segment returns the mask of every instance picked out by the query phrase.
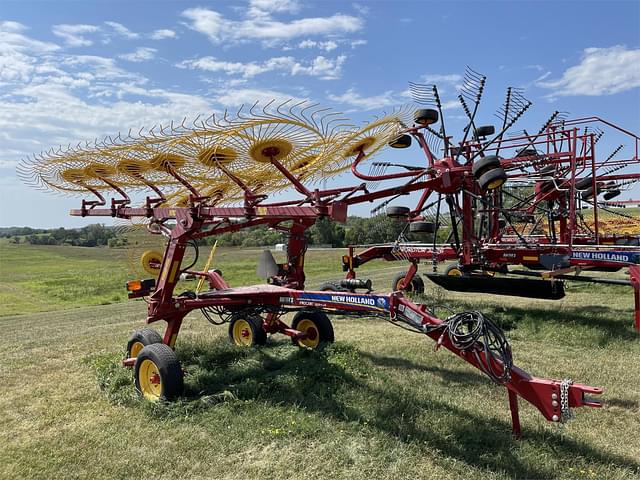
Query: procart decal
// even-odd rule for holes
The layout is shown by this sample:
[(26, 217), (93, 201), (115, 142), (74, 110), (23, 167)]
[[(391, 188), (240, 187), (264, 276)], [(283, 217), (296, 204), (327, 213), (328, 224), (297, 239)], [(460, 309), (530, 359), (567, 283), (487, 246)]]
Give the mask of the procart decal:
[(605, 252), (601, 251), (578, 251), (574, 250), (572, 253), (572, 258), (580, 260), (597, 260), (609, 262), (634, 263), (640, 263), (640, 254), (635, 252), (609, 251)]

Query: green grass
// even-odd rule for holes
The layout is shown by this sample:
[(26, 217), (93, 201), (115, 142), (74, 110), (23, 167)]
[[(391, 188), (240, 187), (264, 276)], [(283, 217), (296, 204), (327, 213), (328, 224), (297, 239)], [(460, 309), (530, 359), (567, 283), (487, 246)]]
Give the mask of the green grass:
[[(26, 244), (14, 245), (0, 239), (0, 316), (53, 310), (90, 305), (102, 305), (125, 301), (127, 297), (125, 286), (126, 280), (150, 277), (136, 264), (144, 248), (120, 249), (56, 246), (39, 246)], [(216, 254), (213, 266), (222, 270), (226, 281), (235, 286), (248, 285), (263, 282), (255, 273), (262, 249), (219, 248)], [(342, 249), (329, 250), (310, 250), (307, 254), (307, 285), (312, 288), (319, 286), (323, 281), (341, 278), (340, 257), (346, 251)], [(393, 267), (383, 262), (372, 262), (361, 270), (366, 273), (384, 272)], [(202, 247), (197, 267), (203, 268), (209, 253), (209, 247)], [(180, 282), (176, 291), (195, 288), (194, 282)], [(190, 250), (183, 265), (188, 265), (194, 257)], [(284, 254), (275, 252), (277, 261), (284, 261)]]
[[(51, 311), (0, 317), (0, 378), (3, 384), (0, 399), (0, 478), (346, 478), (350, 479), (447, 478), (640, 478), (640, 401), (639, 376), (640, 340), (632, 328), (632, 293), (627, 287), (571, 285), (566, 298), (557, 302), (493, 296), (444, 293), (429, 285), (424, 301), (458, 310), (474, 308), (487, 313), (506, 329), (517, 365), (540, 377), (567, 378), (605, 388), (603, 409), (577, 409), (576, 418), (564, 428), (546, 422), (532, 405), (521, 403), (524, 440), (511, 439), (506, 391), (447, 351), (434, 352), (432, 340), (394, 327), (380, 318), (333, 318), (337, 342), (319, 351), (298, 350), (282, 337), (272, 337), (264, 348), (238, 349), (227, 344), (225, 327), (212, 327), (196, 313), (188, 315), (176, 349), (187, 374), (185, 398), (171, 405), (151, 405), (137, 398), (129, 371), (118, 366), (130, 331), (142, 327), (146, 306), (141, 300), (80, 307), (81, 302), (60, 297), (53, 303), (36, 296), (24, 307)], [(32, 289), (43, 260), (48, 274), (62, 278), (75, 272), (93, 282), (98, 275), (76, 265), (91, 265), (99, 272), (113, 272), (105, 282), (116, 292), (127, 275), (118, 251), (70, 248), (53, 261), (48, 247), (19, 246), (9, 254), (1, 245), (3, 258), (30, 259), (22, 274), (16, 266), (17, 288)], [(260, 252), (222, 250), (217, 263), (227, 276), (249, 282)], [(339, 276), (339, 252), (314, 252), (308, 258), (309, 285)], [(401, 264), (372, 264), (367, 274), (382, 291)], [(3, 263), (0, 284), (3, 290), (14, 284)], [(122, 267), (122, 279), (113, 271)]]

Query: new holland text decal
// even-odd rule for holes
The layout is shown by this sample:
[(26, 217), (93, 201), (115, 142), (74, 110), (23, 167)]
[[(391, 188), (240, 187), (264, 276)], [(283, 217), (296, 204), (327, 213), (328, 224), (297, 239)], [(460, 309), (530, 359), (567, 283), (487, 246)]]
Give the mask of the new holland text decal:
[(611, 251), (578, 250), (574, 250), (572, 253), (572, 258), (579, 260), (597, 260), (609, 262), (632, 263), (640, 263), (640, 254), (635, 252)]
[(384, 311), (388, 311), (388, 299), (386, 296), (368, 295), (363, 295), (344, 293), (315, 293), (305, 292), (297, 297), (298, 303), (304, 305), (308, 305), (320, 303), (325, 304), (332, 304), (328, 307), (337, 308), (344, 306), (360, 306), (368, 308), (372, 310)]

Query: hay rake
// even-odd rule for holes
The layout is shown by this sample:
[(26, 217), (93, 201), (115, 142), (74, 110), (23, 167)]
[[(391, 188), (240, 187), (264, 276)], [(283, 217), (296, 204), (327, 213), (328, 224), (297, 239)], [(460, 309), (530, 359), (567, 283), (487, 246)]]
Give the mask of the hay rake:
[[(438, 130), (432, 127), (441, 115), (440, 100), (435, 86), (410, 83), (410, 90), (416, 103), (434, 108), (416, 111), (414, 127), (402, 131), (407, 138), (395, 145), (408, 146), (415, 138), (426, 157), (427, 167), (389, 168), (375, 176), (361, 172), (357, 161), (352, 164), (353, 175), (371, 183), (403, 178), (409, 183), (422, 183), (425, 187), (414, 208), (388, 207), (395, 197), (386, 198), (376, 209), (386, 208), (390, 216), (406, 222), (408, 232), (432, 235), (432, 242), (411, 243), (400, 240), (388, 245), (352, 246), (342, 265), (348, 279), (356, 278), (355, 268), (373, 259), (408, 260), (409, 269), (391, 282), (391, 290), (423, 291), (423, 282), (415, 276), (421, 260), (431, 262), (434, 271), (426, 277), (447, 289), (551, 299), (563, 298), (565, 280), (630, 286), (634, 289), (636, 331), (640, 328), (640, 218), (610, 209), (613, 199), (640, 181), (638, 149), (640, 137), (598, 117), (570, 119), (565, 112), (555, 111), (534, 135), (524, 129), (516, 133), (510, 131), (531, 106), (521, 90), (509, 87), (503, 104), (494, 115), (501, 121), (497, 131), (493, 125), (477, 125), (481, 99), (486, 85), (486, 77), (469, 69), (458, 99), (468, 120), (460, 141), (456, 142), (444, 132), (444, 122)], [(606, 132), (634, 142), (632, 157), (620, 158), (624, 145), (620, 145), (604, 158), (596, 155), (596, 146)], [(602, 278), (580, 274), (590, 271), (615, 271), (629, 268), (629, 280)], [(445, 145), (444, 155), (439, 157), (428, 136), (443, 138)], [(456, 260), (441, 276), (436, 273), (437, 262)], [(619, 219), (601, 221), (602, 211)], [(424, 207), (437, 204), (436, 213)], [(515, 269), (509, 266), (524, 266), (529, 270)]]
[[(146, 328), (132, 334), (123, 364), (134, 368), (135, 387), (149, 400), (172, 400), (181, 395), (184, 377), (174, 349), (184, 317), (197, 309), (213, 324), (228, 323), (230, 340), (241, 346), (265, 344), (267, 334), (283, 333), (301, 347), (314, 348), (335, 338), (327, 313), (379, 317), (423, 333), (507, 389), (514, 434), (520, 436), (518, 396), (533, 404), (547, 420), (559, 423), (568, 420), (574, 407), (601, 405), (585, 395), (602, 393), (601, 389), (577, 383), (535, 377), (514, 366), (510, 347), (501, 330), (480, 312), (462, 312), (441, 320), (424, 306), (411, 302), (399, 290), (387, 295), (371, 293), (371, 283), (351, 277), (341, 282), (340, 291), (305, 291), (304, 259), (307, 246), (306, 230), (320, 217), (345, 222), (349, 206), (412, 192), (431, 192), (437, 188), (450, 198), (467, 181), (447, 172), (468, 172), (471, 166), (461, 166), (451, 157), (440, 161), (431, 153), (421, 130), (438, 121), (439, 110), (419, 110), (414, 125), (408, 108), (395, 110), (359, 128), (348, 125), (338, 114), (308, 103), (255, 106), (232, 117), (226, 112), (220, 117), (141, 132), (138, 138), (125, 137), (38, 156), (21, 164), (20, 175), (33, 185), (73, 194), (92, 194), (93, 200), (82, 199), (81, 208), (70, 211), (73, 216), (108, 217), (135, 221), (167, 240), (164, 254), (146, 260), (148, 271), (157, 273), (154, 278), (128, 281), (129, 298), (149, 297), (147, 323), (166, 321), (164, 336)], [(278, 265), (268, 251), (263, 255), (258, 270), (269, 283), (250, 287), (231, 288), (218, 270), (199, 271), (183, 264), (187, 247), (204, 238), (255, 226), (263, 224), (287, 234), (286, 261)], [(417, 138), (428, 158), (427, 166), (395, 173), (360, 174), (357, 167), (388, 146), (407, 147), (407, 133)], [(311, 188), (313, 182), (350, 170), (365, 183), (330, 189)], [(210, 289), (176, 292), (177, 283), (186, 276), (203, 279)], [(298, 198), (270, 203), (269, 194), (292, 187)], [(371, 192), (366, 189), (366, 181), (393, 180), (394, 185)], [(387, 214), (405, 217), (409, 209), (387, 206)], [(130, 193), (142, 190), (150, 194), (136, 206)], [(415, 212), (429, 211), (425, 193)], [(407, 258), (405, 249), (389, 253), (399, 258)], [(295, 313), (291, 325), (284, 322), (284, 314)], [(447, 138), (442, 127), (435, 135)], [(105, 197), (113, 193), (109, 205)]]

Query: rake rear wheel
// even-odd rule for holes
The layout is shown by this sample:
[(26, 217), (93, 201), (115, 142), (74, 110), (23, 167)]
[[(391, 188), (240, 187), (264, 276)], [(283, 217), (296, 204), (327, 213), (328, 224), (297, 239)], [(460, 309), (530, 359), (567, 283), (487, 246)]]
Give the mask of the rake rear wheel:
[(321, 344), (334, 342), (334, 331), (330, 320), (324, 312), (316, 310), (304, 310), (297, 313), (294, 317), (292, 324), (292, 328), (300, 331), (306, 334), (306, 338), (292, 339), (293, 343), (301, 347), (312, 349), (318, 348)]
[(478, 180), (479, 185), (482, 190), (489, 191), (494, 190), (500, 187), (506, 182), (507, 178), (506, 172), (501, 168), (495, 168), (482, 174)]
[(410, 223), (409, 228), (410, 233), (415, 233), (434, 234), (436, 231), (436, 224), (432, 222), (420, 221)]
[(390, 147), (395, 148), (402, 149), (410, 147), (412, 143), (412, 139), (410, 135), (404, 134), (403, 134), (394, 139), (387, 143)]
[(475, 131), (475, 136), (476, 138), (485, 137), (492, 135), (495, 133), (495, 127), (492, 125), (487, 125), (483, 126), (479, 126)]
[(480, 178), (480, 176), (489, 170), (501, 166), (500, 159), (497, 155), (490, 155), (479, 159), (475, 161), (472, 167), (472, 173), (475, 178)]
[(183, 373), (175, 352), (167, 345), (160, 343), (156, 343), (144, 347), (139, 353), (135, 364), (134, 375), (136, 389), (148, 400), (153, 402), (174, 400), (182, 394), (184, 387)]
[(402, 206), (391, 206), (386, 209), (386, 215), (391, 218), (397, 219), (400, 218), (407, 218), (410, 212), (410, 208)]
[(613, 190), (611, 190), (607, 192), (603, 195), (604, 200), (607, 201), (612, 199), (615, 198), (621, 194), (621, 191), (617, 189)]
[(433, 124), (439, 121), (439, 114), (437, 110), (431, 109), (417, 109), (414, 115), (414, 123), (425, 126)]
[(457, 264), (454, 264), (447, 267), (444, 272), (444, 275), (449, 276), (464, 276), (465, 274), (461, 267)]

